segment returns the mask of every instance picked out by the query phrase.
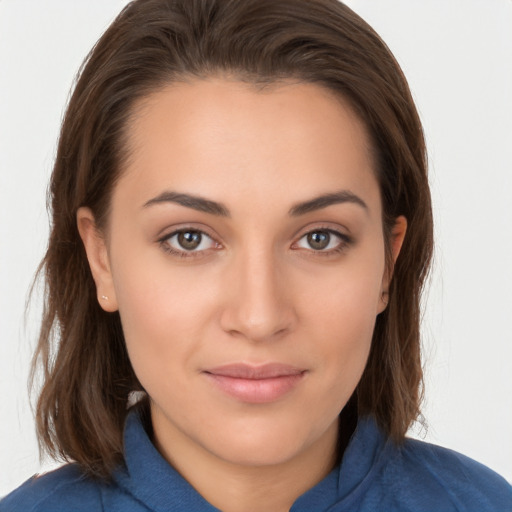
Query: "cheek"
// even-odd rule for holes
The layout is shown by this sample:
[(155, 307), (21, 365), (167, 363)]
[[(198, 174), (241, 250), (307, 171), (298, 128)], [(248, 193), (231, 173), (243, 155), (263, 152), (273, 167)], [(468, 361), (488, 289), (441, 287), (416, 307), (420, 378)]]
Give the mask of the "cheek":
[[(170, 266), (165, 254), (149, 257), (133, 250), (132, 254), (125, 252), (115, 266), (114, 281), (124, 335), (129, 356), (136, 374), (144, 386), (156, 379), (183, 372), (190, 366), (191, 359), (204, 338), (204, 329), (213, 315), (214, 291), (212, 286), (202, 286), (203, 280), (183, 269)], [(164, 386), (168, 378), (163, 379)]]
[(379, 256), (378, 246), (373, 256), (370, 250), (368, 256), (362, 255), (346, 266), (341, 265), (337, 271), (311, 281), (308, 286), (310, 293), (304, 296), (303, 318), (307, 319), (307, 338), (316, 340), (318, 353), (322, 356), (321, 366), (327, 377), (330, 386), (347, 399), (357, 385), (366, 364), (370, 348), (380, 301), (382, 281), (384, 269), (383, 257)]
[(114, 284), (118, 300), (120, 313), (124, 320), (123, 324), (128, 338), (130, 333), (139, 331), (159, 332), (163, 335), (169, 335), (199, 324), (204, 312), (212, 302), (213, 288), (207, 284), (208, 277), (203, 270), (194, 269), (171, 262), (169, 256), (161, 249), (156, 249), (154, 245), (139, 244), (143, 247), (128, 247), (120, 241), (117, 246), (127, 248), (121, 253), (112, 255)]
[(352, 293), (331, 294), (331, 301), (324, 301), (317, 309), (322, 312), (315, 318), (316, 332), (316, 338), (321, 346), (317, 349), (322, 352), (327, 371), (335, 385), (341, 384), (355, 387), (364, 368), (369, 352), (373, 335), (376, 317), (375, 311), (376, 303), (375, 294), (361, 293), (359, 289), (355, 289)]
[(329, 325), (339, 333), (345, 333), (351, 339), (357, 338), (358, 331), (365, 339), (368, 335), (368, 329), (372, 332), (380, 301), (382, 290), (382, 283), (384, 272), (384, 256), (382, 247), (376, 243), (367, 249), (350, 254), (337, 268), (332, 268), (315, 275), (302, 285), (309, 290), (304, 296), (307, 301), (308, 309), (318, 316), (323, 316), (325, 326)]

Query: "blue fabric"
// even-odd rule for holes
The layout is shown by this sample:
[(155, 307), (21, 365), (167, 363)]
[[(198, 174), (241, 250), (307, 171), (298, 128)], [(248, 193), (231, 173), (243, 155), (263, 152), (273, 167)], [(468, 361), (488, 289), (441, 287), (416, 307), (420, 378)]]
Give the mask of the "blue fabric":
[[(497, 512), (512, 511), (512, 487), (503, 478), (484, 466), (458, 453), (426, 443), (409, 439), (400, 445), (393, 444), (377, 427), (371, 418), (360, 419), (340, 466), (334, 469), (324, 480), (297, 499), (290, 512), (380, 512), (407, 511), (444, 512), (452, 511)], [(126, 467), (115, 472), (113, 482), (109, 484), (85, 478), (76, 464), (69, 464), (48, 474), (32, 478), (0, 502), (0, 512), (172, 512), (176, 511), (211, 512), (218, 510), (203, 499), (161, 456), (150, 441), (137, 414), (132, 413), (128, 416), (125, 432), (125, 449)]]

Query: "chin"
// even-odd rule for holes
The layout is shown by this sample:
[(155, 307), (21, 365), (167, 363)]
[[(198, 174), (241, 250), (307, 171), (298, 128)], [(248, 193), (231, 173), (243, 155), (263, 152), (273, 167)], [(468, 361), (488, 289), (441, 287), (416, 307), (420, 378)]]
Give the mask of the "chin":
[(224, 428), (220, 436), (218, 431), (208, 440), (208, 444), (205, 448), (219, 458), (229, 463), (247, 467), (270, 466), (283, 464), (306, 453), (310, 447), (329, 437), (337, 437), (337, 421), (332, 425), (308, 425), (303, 421), (268, 418), (269, 421), (262, 421), (238, 422), (230, 428)]
[(271, 466), (284, 464), (299, 455), (305, 448), (305, 442), (298, 439), (285, 439), (281, 433), (277, 432), (273, 433), (264, 433), (250, 437), (243, 436), (231, 437), (224, 443), (215, 445), (211, 451), (219, 458), (229, 463), (240, 466), (252, 467)]

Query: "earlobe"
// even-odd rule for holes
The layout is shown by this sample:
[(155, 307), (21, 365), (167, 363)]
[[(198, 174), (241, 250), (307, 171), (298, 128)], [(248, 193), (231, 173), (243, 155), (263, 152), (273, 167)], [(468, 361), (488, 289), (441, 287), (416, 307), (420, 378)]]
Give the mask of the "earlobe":
[(391, 261), (388, 268), (386, 268), (382, 282), (378, 313), (380, 313), (386, 309), (389, 301), (389, 287), (393, 273), (394, 266), (400, 253), (405, 237), (407, 229), (407, 220), (403, 215), (396, 218), (391, 234), (390, 246), (391, 250)]
[(117, 311), (118, 307), (112, 276), (108, 251), (105, 240), (101, 233), (97, 229), (94, 216), (91, 210), (86, 207), (80, 207), (77, 212), (77, 227), (84, 246), (91, 271), (96, 286), (98, 301), (100, 305), (105, 311), (110, 312)]

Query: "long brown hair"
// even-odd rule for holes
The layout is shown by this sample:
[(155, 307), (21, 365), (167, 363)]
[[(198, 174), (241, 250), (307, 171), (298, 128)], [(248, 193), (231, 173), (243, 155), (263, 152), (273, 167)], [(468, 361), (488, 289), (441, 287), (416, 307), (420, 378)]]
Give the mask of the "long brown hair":
[(83, 205), (91, 208), (100, 229), (107, 223), (111, 194), (126, 157), (125, 131), (136, 101), (170, 82), (227, 73), (237, 79), (264, 84), (290, 78), (327, 87), (347, 100), (366, 125), (371, 138), (383, 208), (383, 225), (389, 255), (390, 230), (396, 217), (403, 214), (408, 220), (408, 231), (394, 270), (387, 309), (378, 316), (368, 363), (354, 396), (360, 414), (373, 414), (379, 424), (394, 440), (400, 440), (419, 413), (422, 378), (420, 355), (420, 295), (432, 255), (432, 218), (422, 128), (406, 81), (394, 57), (376, 33), (361, 18), (337, 0), (137, 0), (128, 4), (94, 47), (82, 67), (63, 122), (50, 188), (52, 226), (48, 249), (41, 266), (46, 282), (46, 300), (40, 337), (33, 368), (43, 367), (44, 383), (37, 405), (37, 424), (40, 442), (52, 455), (79, 462), (87, 473), (106, 478), (122, 460), (122, 433), (130, 391), (141, 389), (127, 356), (119, 315), (106, 313), (97, 304), (96, 291), (76, 225), (76, 210)]

